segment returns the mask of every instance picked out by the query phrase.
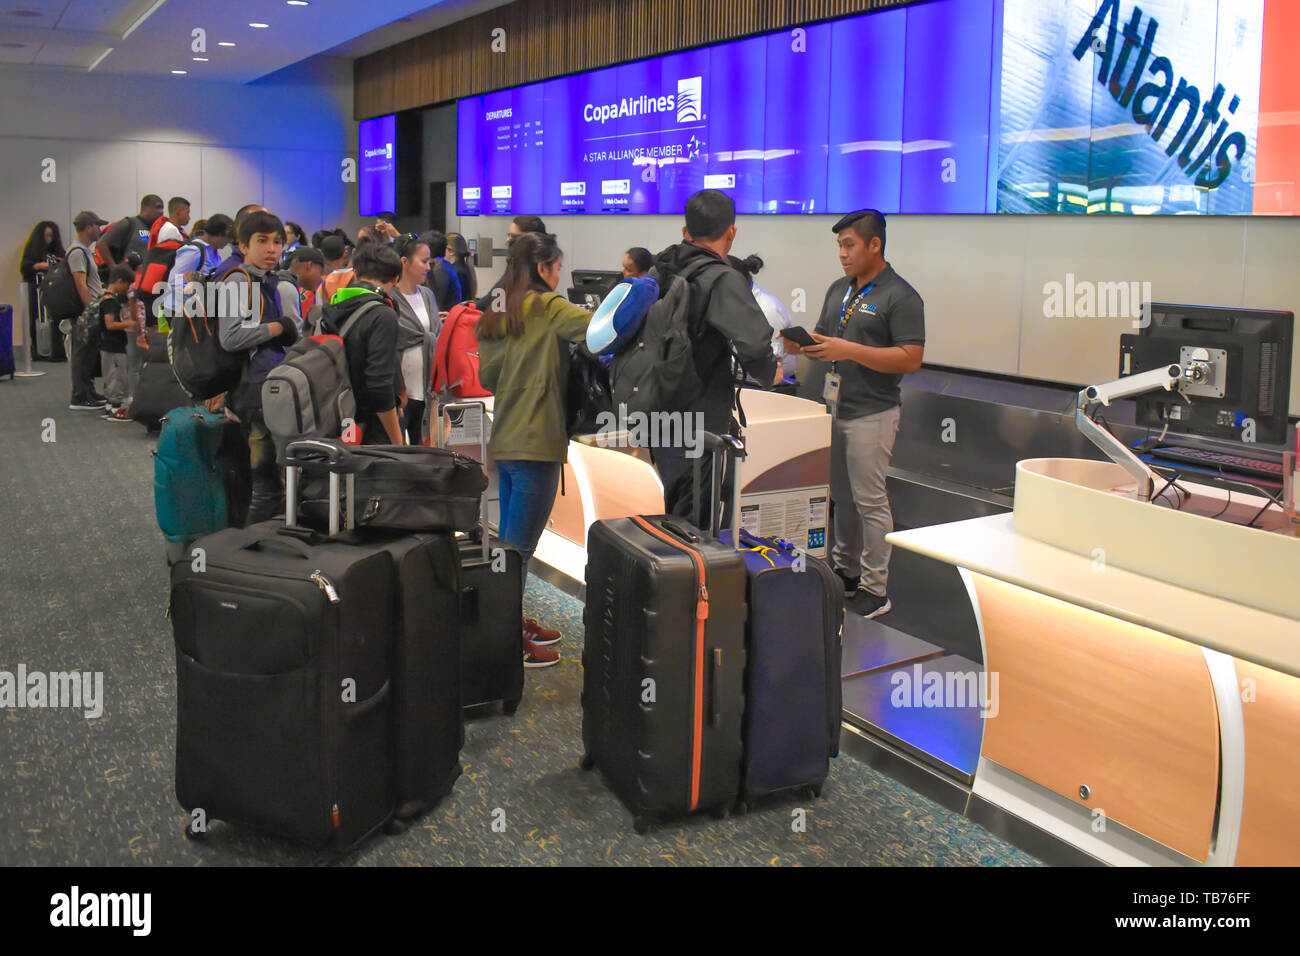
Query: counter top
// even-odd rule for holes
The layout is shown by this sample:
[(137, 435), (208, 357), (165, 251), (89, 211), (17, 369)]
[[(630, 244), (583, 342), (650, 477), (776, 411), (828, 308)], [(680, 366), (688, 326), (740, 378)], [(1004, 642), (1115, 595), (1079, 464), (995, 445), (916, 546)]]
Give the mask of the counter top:
[(1017, 533), (1014, 514), (992, 516), (892, 533), (886, 538), (892, 545), (1161, 632), (1300, 678), (1300, 621), (1122, 569), (1111, 563), (1100, 566), (1090, 558)]

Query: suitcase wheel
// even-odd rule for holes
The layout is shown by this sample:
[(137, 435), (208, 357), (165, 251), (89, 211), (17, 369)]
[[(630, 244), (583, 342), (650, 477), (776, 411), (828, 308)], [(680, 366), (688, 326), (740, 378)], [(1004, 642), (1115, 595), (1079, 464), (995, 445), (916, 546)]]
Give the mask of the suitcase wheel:
[(207, 830), (198, 830), (194, 829), (193, 821), (186, 823), (184, 830), (184, 835), (187, 839), (198, 842), (202, 842), (206, 841), (207, 834)]
[(749, 811), (750, 808), (748, 803), (743, 800), (739, 800), (734, 807), (734, 813), (739, 816), (746, 815)]
[(633, 823), (633, 827), (636, 833), (642, 835), (648, 833), (651, 828), (651, 819), (645, 816), (635, 816)]
[(383, 828), (384, 833), (388, 835), (396, 835), (401, 834), (407, 831), (409, 827), (407, 822), (396, 817), (391, 817), (385, 824)]
[(730, 811), (730, 809), (727, 804), (721, 804), (721, 805), (714, 807), (710, 812), (713, 819), (718, 820), (724, 820), (728, 818)]
[(503, 713), (507, 716), (513, 716), (516, 712), (520, 704), (522, 698), (514, 698), (516, 699), (508, 700), (503, 702)]
[(819, 799), (821, 796), (823, 784), (816, 784), (808, 787), (807, 792), (811, 799)]
[(584, 754), (580, 761), (580, 768), (584, 771), (590, 771), (594, 769), (595, 765), (594, 759), (588, 754)]

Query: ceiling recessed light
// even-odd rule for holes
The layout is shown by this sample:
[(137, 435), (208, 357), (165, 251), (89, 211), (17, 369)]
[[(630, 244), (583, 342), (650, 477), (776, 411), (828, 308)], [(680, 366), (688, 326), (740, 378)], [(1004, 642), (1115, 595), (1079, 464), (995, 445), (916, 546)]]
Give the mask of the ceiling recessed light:
[(249, 26), (253, 28), (257, 28), (261, 29), (269, 27), (269, 24), (257, 22), (250, 22)]
[(307, 0), (287, 0), (287, 5), (296, 6), (305, 6), (309, 5)]
[(185, 70), (174, 69), (170, 72), (175, 75), (184, 75), (188, 72)]
[(230, 41), (219, 41), (217, 46), (226, 47), (235, 47), (237, 43)]
[(196, 62), (207, 62), (210, 60), (206, 57), (199, 57), (198, 56), (191, 58)]

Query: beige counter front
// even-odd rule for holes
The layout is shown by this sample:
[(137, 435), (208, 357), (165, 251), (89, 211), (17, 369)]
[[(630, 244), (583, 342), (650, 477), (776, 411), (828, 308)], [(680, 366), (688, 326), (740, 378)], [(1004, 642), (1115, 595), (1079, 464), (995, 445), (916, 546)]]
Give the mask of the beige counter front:
[(1126, 496), (1132, 483), (1121, 467), (1095, 461), (1042, 459), (1018, 464), (1014, 513), (894, 533), (889, 541), (962, 569), (980, 627), (987, 674), (997, 676), (998, 707), (985, 723), (974, 793), (1111, 863), (1300, 865), (1300, 800), (1293, 783), (1300, 775), (1300, 590), (1287, 579), (1300, 565), (1300, 544), (1274, 510), (1261, 514), (1264, 499), (1183, 483), (1187, 493), (1150, 505)]

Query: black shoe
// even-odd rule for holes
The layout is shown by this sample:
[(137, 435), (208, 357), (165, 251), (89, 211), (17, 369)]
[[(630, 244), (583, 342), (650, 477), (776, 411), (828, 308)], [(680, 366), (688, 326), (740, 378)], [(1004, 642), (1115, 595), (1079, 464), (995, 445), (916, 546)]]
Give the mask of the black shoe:
[(72, 410), (87, 410), (102, 411), (106, 404), (105, 400), (80, 400), (75, 398), (69, 403), (68, 408)]
[(879, 596), (872, 594), (864, 587), (859, 587), (854, 595), (846, 604), (846, 609), (854, 613), (869, 619), (881, 616), (889, 612), (893, 608), (888, 596)]
[(855, 595), (859, 587), (860, 579), (858, 576), (851, 576), (846, 572), (839, 568), (835, 568), (835, 573), (842, 580), (844, 592), (843, 595), (846, 599), (851, 598)]

